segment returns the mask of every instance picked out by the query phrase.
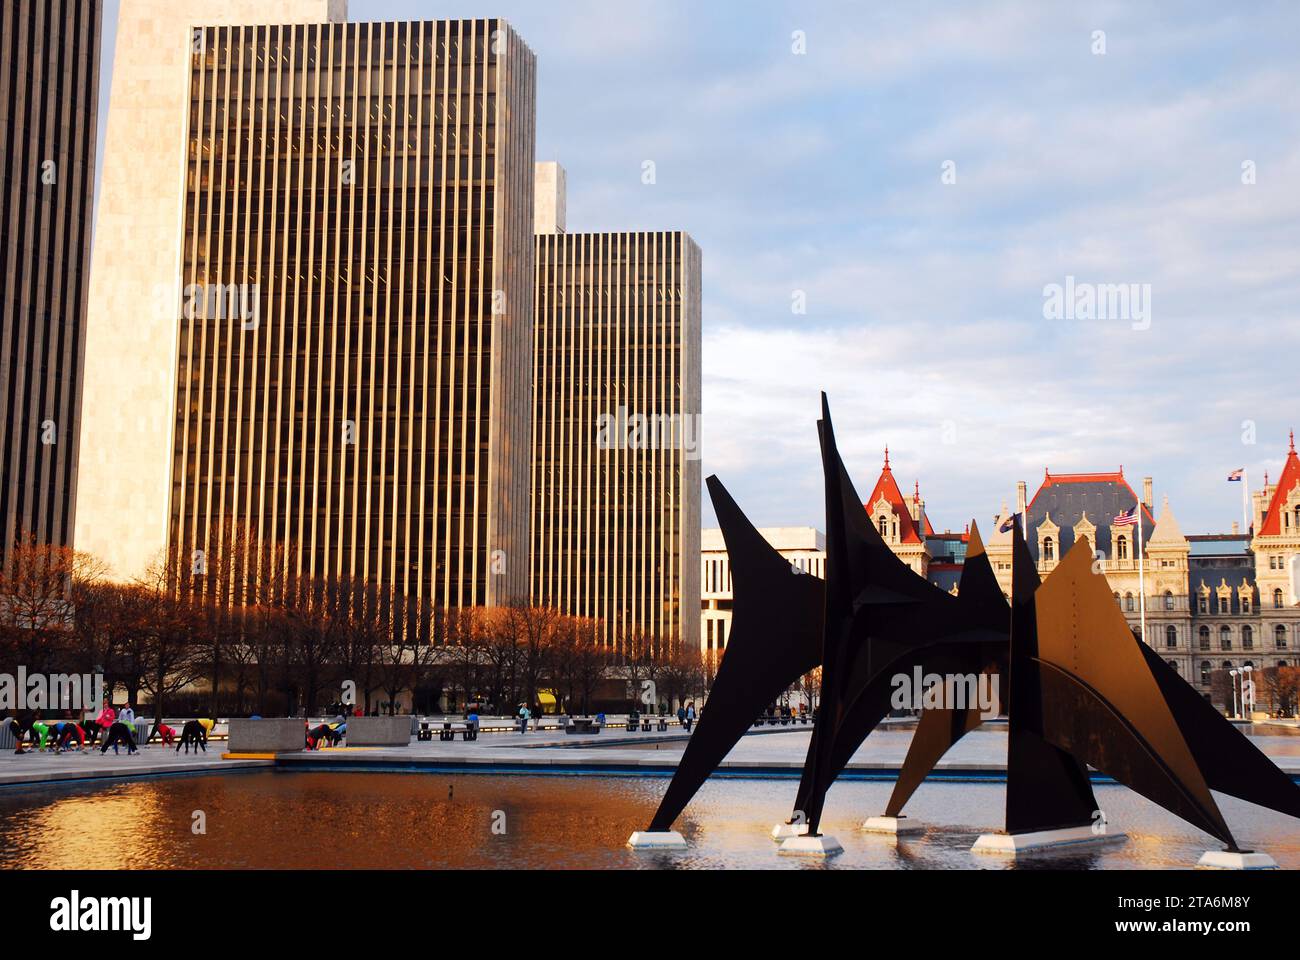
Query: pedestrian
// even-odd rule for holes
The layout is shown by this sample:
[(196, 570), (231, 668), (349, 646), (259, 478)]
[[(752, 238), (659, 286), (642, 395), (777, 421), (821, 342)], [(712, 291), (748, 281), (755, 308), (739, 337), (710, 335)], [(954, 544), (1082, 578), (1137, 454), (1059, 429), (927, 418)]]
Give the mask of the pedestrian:
[(93, 748), (101, 735), (106, 735), (108, 731), (116, 720), (116, 712), (109, 703), (105, 703), (100, 713), (88, 728), (89, 735), (88, 740), (89, 746)]
[(690, 702), (686, 709), (686, 722), (685, 726), (686, 732), (690, 733), (696, 717), (696, 710), (693, 702)]
[(135, 713), (129, 702), (118, 715), (117, 720), (134, 730), (135, 720)]
[(684, 705), (679, 705), (677, 712), (677, 717), (679, 722), (679, 726), (686, 728), (687, 713)]
[(531, 712), (526, 704), (521, 704), (519, 710), (520, 728), (520, 732), (524, 734), (528, 733), (528, 723), (531, 716)]

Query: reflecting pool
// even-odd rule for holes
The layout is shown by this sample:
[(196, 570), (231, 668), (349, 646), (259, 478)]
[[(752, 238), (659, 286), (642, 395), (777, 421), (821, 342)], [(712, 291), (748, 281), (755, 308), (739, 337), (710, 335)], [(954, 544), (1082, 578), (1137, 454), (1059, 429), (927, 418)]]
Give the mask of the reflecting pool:
[[(766, 833), (789, 812), (798, 781), (717, 779), (706, 784), (678, 824), (691, 848), (681, 853), (634, 853), (623, 846), (630, 832), (646, 826), (668, 782), (661, 778), (619, 778), (600, 776), (507, 776), (260, 771), (131, 781), (112, 784), (0, 790), (0, 868), (192, 869), (363, 868), (666, 868), (881, 869), (1105, 869), (1190, 867), (1215, 841), (1119, 785), (1097, 785), (1096, 795), (1112, 827), (1127, 832), (1128, 840), (1090, 850), (1045, 854), (1012, 863), (968, 851), (979, 833), (999, 826), (1005, 786), (991, 783), (931, 782), (920, 787), (907, 812), (930, 826), (924, 835), (899, 841), (862, 834), (857, 827), (864, 817), (882, 812), (892, 783), (863, 781), (839, 782), (830, 792), (823, 829), (844, 843), (845, 853), (825, 863), (778, 857)], [(1300, 868), (1300, 822), (1221, 795), (1222, 809), (1243, 845), (1264, 848), (1284, 868)], [(193, 832), (199, 812), (207, 833)]]

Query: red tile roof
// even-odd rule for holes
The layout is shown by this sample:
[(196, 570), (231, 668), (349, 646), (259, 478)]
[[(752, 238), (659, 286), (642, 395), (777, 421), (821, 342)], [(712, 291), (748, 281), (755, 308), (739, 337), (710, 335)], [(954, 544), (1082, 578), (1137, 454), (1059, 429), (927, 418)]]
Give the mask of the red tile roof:
[[(869, 514), (873, 505), (883, 497), (891, 506), (899, 521), (900, 540), (904, 543), (920, 543), (921, 539), (911, 515), (909, 506), (905, 500), (893, 476), (889, 460), (888, 448), (886, 448), (884, 465), (879, 478), (864, 506)], [(930, 535), (933, 531), (926, 520), (926, 533)]]
[(1292, 432), (1289, 452), (1281, 476), (1278, 481), (1273, 497), (1266, 512), (1258, 536), (1277, 536), (1281, 534), (1281, 508), (1293, 488), (1300, 483), (1300, 462), (1295, 447), (1294, 432)]

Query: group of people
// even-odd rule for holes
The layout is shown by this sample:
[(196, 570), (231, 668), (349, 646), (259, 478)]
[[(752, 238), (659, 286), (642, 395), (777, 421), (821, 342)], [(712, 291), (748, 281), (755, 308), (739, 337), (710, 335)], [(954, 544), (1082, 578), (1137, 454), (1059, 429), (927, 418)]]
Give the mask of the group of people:
[(346, 735), (347, 727), (347, 720), (343, 714), (338, 714), (333, 721), (307, 730), (306, 737), (306, 750), (321, 750), (326, 745), (337, 747), (343, 740)]
[[(120, 711), (106, 704), (94, 720), (78, 720), (70, 718), (55, 720), (43, 720), (39, 711), (25, 711), (5, 723), (9, 725), (15, 738), (15, 753), (48, 752), (59, 754), (72, 749), (75, 738), (77, 751), (93, 750), (102, 737), (100, 752), (105, 755), (110, 747), (117, 755), (124, 746), (129, 755), (137, 753), (139, 748), (136, 739), (136, 716), (131, 704), (126, 704)], [(215, 722), (209, 718), (186, 721), (181, 732), (157, 720), (146, 739), (159, 738), (165, 747), (175, 746), (178, 753), (183, 747), (187, 755), (192, 745), (196, 753), (200, 748), (206, 753), (206, 742)]]

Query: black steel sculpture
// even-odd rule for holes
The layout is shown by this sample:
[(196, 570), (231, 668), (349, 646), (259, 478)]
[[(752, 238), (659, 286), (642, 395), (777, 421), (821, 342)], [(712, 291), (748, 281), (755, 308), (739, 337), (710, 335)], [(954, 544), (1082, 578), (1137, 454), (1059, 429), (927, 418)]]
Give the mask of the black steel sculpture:
[[(1210, 791), (1214, 789), (1300, 818), (1300, 788), (1130, 631), (1103, 576), (1093, 569), (1092, 547), (1083, 537), (1042, 583), (1018, 525), (1013, 536), (1012, 603), (1003, 596), (974, 523), (957, 597), (929, 584), (896, 557), (868, 519), (838, 452), (825, 394), (819, 428), (825, 481), (827, 554), (827, 581), (795, 571), (748, 521), (715, 477), (707, 481), (731, 562), (734, 596), (732, 636), (701, 720), (651, 825), (651, 832), (665, 833), (766, 705), (820, 663), (823, 692), (791, 820), (816, 837), (827, 791), (868, 735), (890, 711), (894, 677), (912, 672), (996, 676), (1009, 725), (1005, 833), (1012, 837), (1095, 826), (1099, 813), (1089, 779), (1088, 764), (1219, 839), (1233, 852), (1239, 849)], [(895, 818), (949, 748), (984, 721), (976, 704), (924, 711), (885, 812)]]
[(820, 578), (796, 571), (754, 528), (715, 476), (706, 481), (729, 555), (734, 601), (734, 610), (729, 643), (710, 692), (709, 701), (649, 829), (655, 833), (667, 832), (702, 784), (746, 732), (760, 713), (803, 675), (816, 668), (821, 660), (821, 623), (825, 584)]

